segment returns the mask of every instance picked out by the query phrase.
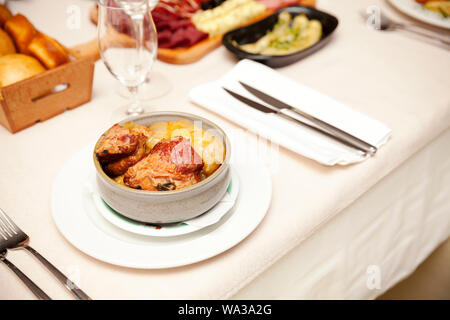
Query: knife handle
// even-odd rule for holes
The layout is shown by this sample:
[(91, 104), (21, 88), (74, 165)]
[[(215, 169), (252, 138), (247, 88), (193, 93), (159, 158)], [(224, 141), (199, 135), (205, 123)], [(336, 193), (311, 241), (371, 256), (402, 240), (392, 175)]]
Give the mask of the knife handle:
[(299, 113), (295, 111), (288, 109), (281, 109), (278, 113), (289, 120), (293, 120), (294, 121), (310, 128), (325, 135), (338, 141), (346, 145), (354, 148), (361, 151), (365, 154), (373, 155), (376, 151), (376, 149), (364, 142), (359, 139), (348, 134), (332, 126), (322, 124), (321, 122), (316, 122), (314, 117), (313, 119), (306, 118)]

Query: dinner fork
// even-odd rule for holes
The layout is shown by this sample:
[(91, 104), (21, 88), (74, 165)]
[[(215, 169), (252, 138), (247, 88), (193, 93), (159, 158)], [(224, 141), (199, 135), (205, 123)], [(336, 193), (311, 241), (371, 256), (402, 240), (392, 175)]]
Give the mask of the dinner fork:
[(366, 19), (366, 23), (373, 28), (377, 30), (385, 31), (389, 31), (400, 30), (409, 32), (421, 36), (438, 44), (448, 49), (450, 48), (450, 39), (442, 34), (442, 36), (436, 33), (425, 29), (415, 24), (411, 23), (407, 24), (396, 22), (390, 19), (390, 18), (380, 11), (379, 11), (374, 14), (378, 14), (378, 23), (367, 23), (370, 16), (367, 12), (360, 11), (361, 16)]
[(68, 288), (75, 297), (81, 300), (91, 300), (91, 298), (85, 293), (74, 283), (69, 279), (46, 259), (30, 246), (28, 244), (29, 238), (7, 215), (0, 207), (0, 232), (6, 239), (6, 249), (14, 249), (19, 248), (25, 249), (34, 255), (50, 272), (54, 274), (56, 278)]
[(51, 300), (51, 298), (41, 289), (29, 278), (18, 268), (12, 263), (6, 257), (7, 250), (2, 247), (6, 244), (6, 237), (0, 229), (0, 260), (8, 266), (24, 283), (35, 295), (38, 298), (42, 300)]

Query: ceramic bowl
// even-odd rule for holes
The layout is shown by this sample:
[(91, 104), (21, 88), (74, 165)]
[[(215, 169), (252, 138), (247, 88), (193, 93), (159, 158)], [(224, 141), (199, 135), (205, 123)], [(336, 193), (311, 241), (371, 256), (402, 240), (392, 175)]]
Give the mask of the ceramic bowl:
[[(230, 142), (224, 131), (211, 121), (192, 114), (177, 112), (153, 112), (125, 119), (118, 124), (123, 124), (132, 120), (135, 124), (148, 126), (155, 122), (164, 121), (176, 121), (182, 119), (186, 119), (196, 123), (201, 122), (202, 128), (223, 141), (225, 148), (225, 159), (216, 171), (207, 178), (196, 184), (183, 189), (168, 191), (149, 191), (133, 189), (116, 182), (105, 174), (94, 152), (93, 157), (99, 194), (110, 207), (128, 218), (143, 222), (158, 224), (179, 222), (199, 216), (214, 206), (224, 195), (231, 179), (229, 167), (230, 151)], [(97, 142), (96, 146), (101, 142), (101, 137)]]

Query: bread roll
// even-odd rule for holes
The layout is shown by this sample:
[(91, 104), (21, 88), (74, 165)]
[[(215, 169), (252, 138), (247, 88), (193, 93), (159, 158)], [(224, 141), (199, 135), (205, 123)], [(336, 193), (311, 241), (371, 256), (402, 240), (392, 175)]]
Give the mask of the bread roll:
[(33, 76), (43, 72), (46, 70), (35, 58), (22, 54), (9, 54), (0, 57), (0, 87), (3, 87), (19, 81)]
[(51, 69), (70, 61), (69, 57), (66, 52), (64, 48), (54, 39), (48, 36), (41, 33), (39, 33), (34, 36), (28, 47), (28, 52), (39, 60), (43, 65), (49, 69)]
[(1, 5), (0, 3), (0, 27), (3, 27), (6, 21), (12, 17), (12, 15), (8, 8), (4, 5)]
[(4, 26), (5, 31), (12, 37), (19, 52), (28, 54), (29, 53), (27, 49), (34, 36), (38, 33), (36, 30), (26, 17), (20, 14), (17, 14), (7, 20)]
[(2, 56), (7, 54), (11, 54), (16, 52), (13, 42), (6, 32), (4, 32), (1, 28), (0, 30), (0, 56)]

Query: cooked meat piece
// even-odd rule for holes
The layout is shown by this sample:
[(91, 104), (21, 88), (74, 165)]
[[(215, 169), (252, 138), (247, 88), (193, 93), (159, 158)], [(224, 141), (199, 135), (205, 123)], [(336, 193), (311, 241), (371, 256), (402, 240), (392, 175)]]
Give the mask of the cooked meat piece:
[(194, 184), (202, 180), (200, 175), (203, 165), (202, 158), (198, 155), (192, 147), (189, 140), (183, 137), (178, 136), (170, 139), (163, 139), (155, 145), (149, 154), (144, 158), (126, 171), (124, 178), (124, 183), (130, 187), (138, 189), (157, 191), (180, 189)]
[(154, 140), (155, 136), (154, 132), (148, 127), (141, 125), (135, 125), (134, 128), (131, 129), (131, 132), (135, 134), (141, 134), (145, 136), (146, 138), (146, 154), (144, 155), (147, 155), (155, 144)]
[(113, 177), (123, 175), (127, 170), (127, 169), (135, 164), (148, 154), (148, 150), (146, 143), (148, 138), (143, 134), (138, 134), (138, 144), (136, 149), (134, 153), (130, 155), (113, 162), (106, 164), (103, 168), (105, 172), (109, 175)]
[[(129, 167), (135, 164), (150, 152), (151, 148), (147, 144), (148, 140), (152, 135), (152, 131), (148, 127), (141, 125), (136, 125), (132, 127), (128, 127), (124, 125), (123, 129), (126, 129), (130, 131), (130, 135), (134, 137), (135, 136), (137, 141), (137, 145), (135, 151), (129, 155), (122, 157), (110, 159), (104, 162), (103, 170), (109, 175), (113, 177), (123, 175)], [(112, 127), (116, 130), (118, 129)]]
[(137, 134), (142, 134), (147, 137), (147, 139), (151, 137), (152, 136), (152, 132), (148, 127), (141, 125), (135, 125), (131, 130), (132, 133)]
[(98, 158), (100, 162), (104, 163), (111, 162), (126, 156), (133, 154), (136, 150), (138, 143), (138, 135), (133, 133), (128, 129), (116, 124), (108, 130), (104, 135), (103, 139), (98, 146), (95, 151)]

